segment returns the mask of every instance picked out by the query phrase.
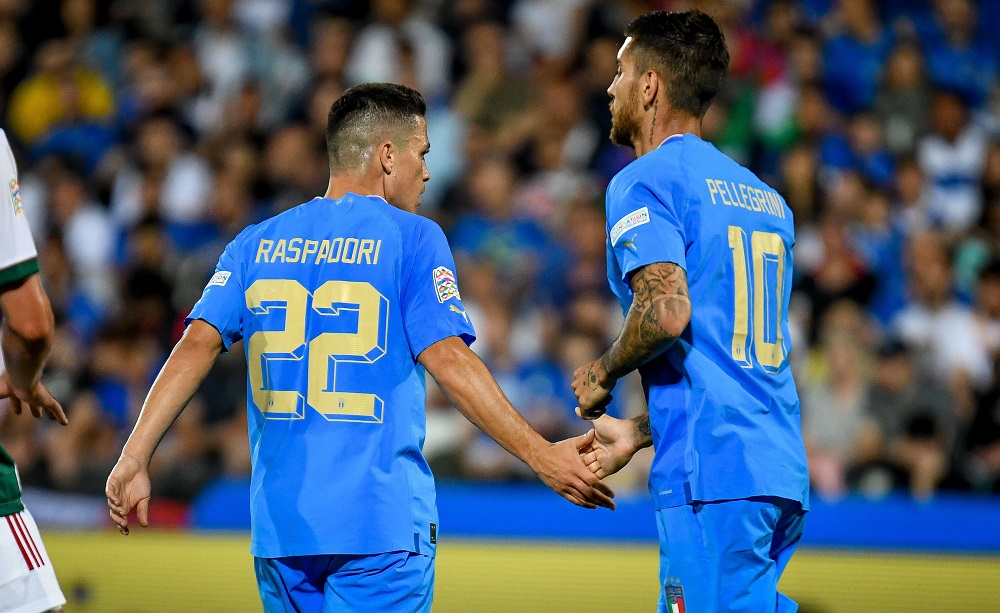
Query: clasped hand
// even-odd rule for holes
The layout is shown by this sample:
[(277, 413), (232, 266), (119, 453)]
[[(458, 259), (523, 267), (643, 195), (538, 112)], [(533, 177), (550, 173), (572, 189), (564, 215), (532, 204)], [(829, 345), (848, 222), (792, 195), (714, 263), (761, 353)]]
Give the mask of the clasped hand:
[(594, 420), (603, 415), (612, 399), (611, 392), (614, 387), (615, 381), (608, 381), (607, 374), (600, 359), (597, 359), (577, 369), (574, 373), (571, 385), (576, 396), (578, 404), (578, 415), (585, 420)]

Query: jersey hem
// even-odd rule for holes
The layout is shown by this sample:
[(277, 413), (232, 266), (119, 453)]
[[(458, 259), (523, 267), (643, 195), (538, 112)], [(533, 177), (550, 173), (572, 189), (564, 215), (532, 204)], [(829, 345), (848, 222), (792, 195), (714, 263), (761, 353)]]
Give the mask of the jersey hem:
[(394, 548), (385, 550), (329, 551), (303, 552), (291, 552), (274, 555), (264, 555), (256, 551), (251, 547), (251, 555), (256, 558), (267, 559), (278, 559), (294, 557), (325, 556), (334, 556), (338, 555), (353, 556), (373, 556), (386, 554), (403, 552), (432, 558), (436, 558), (436, 546), (431, 546), (429, 552), (423, 549), (415, 550), (411, 547), (401, 548)]
[(0, 517), (3, 517), (19, 513), (25, 509), (23, 502), (19, 496), (16, 500), (0, 503)]
[(760, 497), (772, 497), (785, 499), (800, 504), (805, 512), (810, 509), (808, 493), (798, 491), (791, 491), (785, 488), (766, 489), (759, 491), (735, 492), (723, 494), (716, 492), (712, 494), (704, 493), (700, 496), (695, 496), (691, 493), (689, 483), (684, 483), (681, 487), (671, 489), (669, 494), (661, 490), (658, 494), (653, 487), (650, 488), (653, 496), (656, 510), (670, 508), (698, 503), (712, 503), (730, 500), (741, 500)]
[(61, 594), (58, 596), (49, 596), (45, 598), (38, 599), (32, 602), (21, 605), (16, 608), (5, 610), (5, 613), (36, 613), (39, 611), (48, 611), (57, 607), (61, 607), (67, 603), (65, 596)]
[(40, 271), (36, 256), (29, 259), (0, 270), (0, 285), (4, 285), (23, 280)]

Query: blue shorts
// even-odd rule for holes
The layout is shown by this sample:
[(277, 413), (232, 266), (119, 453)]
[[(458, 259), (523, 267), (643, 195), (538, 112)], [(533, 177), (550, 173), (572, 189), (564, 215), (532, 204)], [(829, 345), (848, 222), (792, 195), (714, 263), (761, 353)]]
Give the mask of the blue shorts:
[(713, 613), (721, 611), (762, 613), (766, 612), (793, 613), (799, 608), (795, 602), (778, 592), (778, 582), (801, 537), (805, 513), (798, 502), (772, 497), (746, 499), (693, 504), (661, 509), (657, 512), (660, 544), (660, 576), (661, 586), (658, 613), (671, 613), (678, 611)]
[(255, 558), (255, 571), (265, 613), (315, 613), (384, 611), (413, 613), (430, 611), (433, 592), (434, 570), (434, 558), (406, 551), (369, 555), (323, 555), (276, 558)]

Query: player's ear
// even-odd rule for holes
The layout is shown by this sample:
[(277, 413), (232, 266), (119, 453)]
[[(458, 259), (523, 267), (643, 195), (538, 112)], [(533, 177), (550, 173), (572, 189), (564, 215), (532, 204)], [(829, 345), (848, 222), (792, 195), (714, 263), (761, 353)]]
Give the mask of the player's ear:
[(377, 146), (376, 150), (381, 167), (385, 174), (391, 174), (395, 163), (395, 158), (397, 153), (393, 144), (391, 141), (384, 141)]
[(641, 93), (642, 97), (643, 107), (648, 110), (653, 104), (656, 99), (660, 85), (660, 76), (653, 70), (647, 70), (642, 81), (642, 89)]

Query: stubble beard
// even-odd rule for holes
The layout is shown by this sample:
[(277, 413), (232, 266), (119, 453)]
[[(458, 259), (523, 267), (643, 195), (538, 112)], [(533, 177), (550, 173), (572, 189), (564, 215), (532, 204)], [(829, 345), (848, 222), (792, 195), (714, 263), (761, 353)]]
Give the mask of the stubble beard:
[(612, 125), (610, 133), (610, 140), (616, 145), (633, 148), (638, 140), (641, 127), (638, 112), (638, 92), (636, 87), (632, 89), (621, 103), (616, 106), (614, 100), (611, 105), (612, 117)]

